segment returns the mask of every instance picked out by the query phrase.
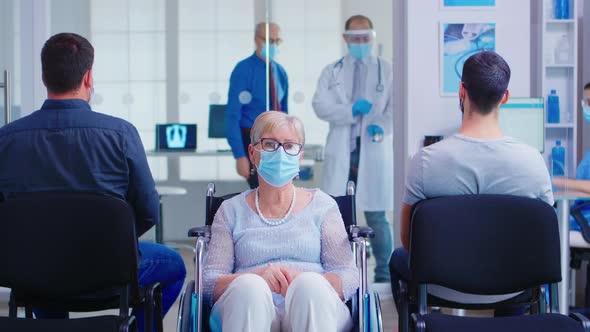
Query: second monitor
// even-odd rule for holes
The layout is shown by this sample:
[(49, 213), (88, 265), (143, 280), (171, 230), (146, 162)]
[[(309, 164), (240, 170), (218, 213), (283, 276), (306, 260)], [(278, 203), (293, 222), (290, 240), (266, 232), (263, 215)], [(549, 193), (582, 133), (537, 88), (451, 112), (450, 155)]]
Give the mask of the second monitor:
[(545, 116), (543, 98), (509, 98), (508, 102), (500, 107), (499, 118), (500, 127), (504, 135), (512, 137), (524, 143), (529, 145), (543, 153), (545, 140), (544, 123)]

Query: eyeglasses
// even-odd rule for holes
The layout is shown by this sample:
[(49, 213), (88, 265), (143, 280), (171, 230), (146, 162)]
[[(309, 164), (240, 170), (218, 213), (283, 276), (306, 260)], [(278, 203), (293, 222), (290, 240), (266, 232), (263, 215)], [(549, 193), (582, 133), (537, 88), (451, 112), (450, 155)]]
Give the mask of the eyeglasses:
[(281, 143), (273, 139), (269, 138), (262, 138), (253, 145), (261, 144), (261, 148), (265, 151), (270, 152), (276, 151), (278, 148), (282, 146), (285, 152), (290, 155), (294, 156), (298, 155), (301, 151), (303, 147), (303, 145), (297, 143), (291, 142), (285, 142)]
[[(279, 45), (284, 41), (280, 38), (269, 38), (270, 45), (271, 44)], [(255, 37), (258, 38), (263, 41), (266, 41), (266, 38), (258, 35), (258, 36)]]
[(582, 107), (590, 107), (590, 98), (584, 98), (586, 99), (582, 99), (581, 102)]

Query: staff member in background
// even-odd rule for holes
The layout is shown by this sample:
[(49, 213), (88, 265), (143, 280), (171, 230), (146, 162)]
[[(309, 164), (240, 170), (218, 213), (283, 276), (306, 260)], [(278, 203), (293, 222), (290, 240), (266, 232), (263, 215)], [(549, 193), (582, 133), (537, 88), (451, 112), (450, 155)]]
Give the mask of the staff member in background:
[[(247, 156), (247, 148), (250, 143), (250, 130), (257, 116), (266, 110), (267, 95), (270, 95), (270, 110), (288, 112), (288, 78), (286, 72), (282, 66), (273, 60), (278, 51), (278, 47), (282, 41), (280, 37), (280, 27), (274, 23), (268, 23), (269, 45), (266, 45), (266, 23), (257, 23), (255, 30), (255, 41), (256, 49), (254, 54), (238, 63), (231, 74), (225, 118), (225, 130), (226, 136), (236, 162), (236, 168), (239, 175), (247, 179), (250, 188), (257, 188), (258, 180), (253, 167)], [(269, 71), (270, 73), (268, 79), (266, 72), (266, 61), (270, 61)], [(269, 90), (265, 90), (267, 78)]]
[(357, 207), (365, 212), (367, 224), (374, 229), (376, 236), (371, 242), (377, 265), (375, 269), (375, 282), (390, 282), (388, 261), (392, 251), (393, 240), (392, 229), (384, 211), (393, 210), (393, 141), (392, 68), (390, 63), (380, 57), (371, 55), (375, 34), (371, 20), (367, 17), (355, 14), (346, 21), (343, 37), (348, 46), (349, 54), (334, 63), (329, 65), (322, 71), (313, 100), (313, 108), (319, 118), (328, 122), (330, 126), (326, 144), (323, 174), (321, 189), (331, 195), (344, 195), (348, 179), (357, 182)]

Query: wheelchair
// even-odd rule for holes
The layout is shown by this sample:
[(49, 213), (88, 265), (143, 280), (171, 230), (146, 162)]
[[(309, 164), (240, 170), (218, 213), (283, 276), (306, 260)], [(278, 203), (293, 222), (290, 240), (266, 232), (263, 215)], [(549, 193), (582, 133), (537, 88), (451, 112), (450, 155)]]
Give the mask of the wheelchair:
[[(347, 194), (343, 196), (333, 197), (337, 203), (347, 230), (359, 272), (360, 285), (357, 291), (357, 295), (346, 303), (350, 310), (354, 324), (353, 331), (365, 332), (372, 331), (382, 331), (382, 319), (379, 295), (376, 291), (371, 295), (368, 285), (367, 264), (367, 240), (375, 236), (372, 228), (357, 226), (356, 221), (355, 192), (354, 182), (350, 181), (347, 185)], [(195, 280), (190, 281), (181, 295), (177, 323), (177, 332), (199, 332), (210, 331), (208, 322), (211, 308), (203, 304), (202, 295), (202, 284), (203, 268), (206, 257), (207, 245), (211, 237), (210, 229), (215, 214), (223, 201), (234, 197), (237, 193), (216, 197), (215, 192), (215, 185), (211, 183), (207, 187), (206, 200), (206, 225), (192, 228), (188, 232), (188, 237), (196, 237), (195, 250)]]

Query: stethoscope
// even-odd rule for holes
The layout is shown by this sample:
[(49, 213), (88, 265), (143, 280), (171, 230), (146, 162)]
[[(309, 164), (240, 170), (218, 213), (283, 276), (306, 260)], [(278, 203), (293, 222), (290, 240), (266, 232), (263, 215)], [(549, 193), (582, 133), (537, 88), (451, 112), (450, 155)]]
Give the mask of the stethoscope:
[[(334, 87), (339, 85), (339, 83), (337, 83), (336, 76), (340, 75), (340, 73), (343, 68), (343, 63), (344, 57), (342, 57), (333, 65), (332, 74), (332, 83), (329, 87), (330, 89)], [(380, 93), (384, 91), (384, 86), (382, 83), (382, 78), (381, 61), (379, 57), (377, 57), (378, 71), (378, 82), (376, 86), (376, 91)], [(338, 71), (338, 73), (337, 74), (334, 72)]]

